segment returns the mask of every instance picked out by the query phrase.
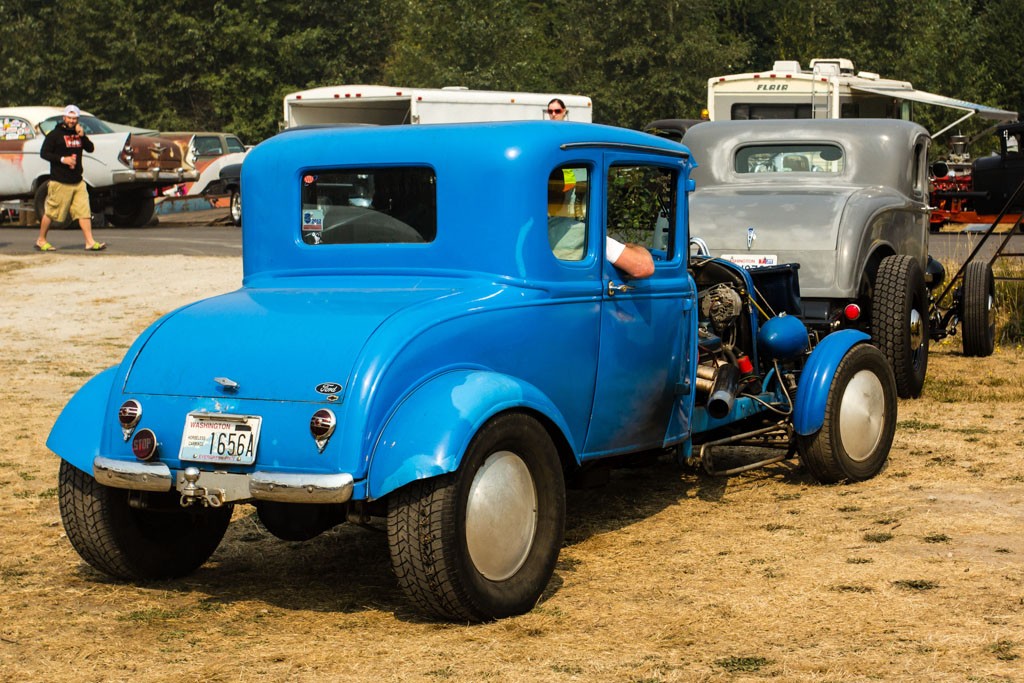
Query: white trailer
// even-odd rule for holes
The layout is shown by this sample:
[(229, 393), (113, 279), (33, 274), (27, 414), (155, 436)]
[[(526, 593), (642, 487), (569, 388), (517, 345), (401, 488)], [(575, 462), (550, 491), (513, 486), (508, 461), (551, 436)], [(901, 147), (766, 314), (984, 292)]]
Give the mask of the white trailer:
[(592, 103), (590, 97), (552, 93), (530, 93), (471, 90), (464, 88), (409, 88), (378, 85), (337, 85), (317, 88), (289, 94), (284, 99), (283, 128), (311, 125), (354, 123), (386, 125), (519, 120), (541, 120), (546, 118), (545, 109), (552, 98), (562, 99), (569, 111), (568, 120), (592, 122)]
[(1018, 113), (917, 90), (909, 82), (884, 78), (875, 72), (856, 72), (850, 59), (813, 59), (809, 70), (804, 70), (798, 61), (776, 61), (771, 71), (717, 76), (708, 80), (708, 112), (710, 120), (821, 118), (893, 118), (913, 120), (913, 104), (933, 105), (957, 111), (959, 118), (930, 134), (934, 138), (976, 115), (995, 124), (1017, 120)]

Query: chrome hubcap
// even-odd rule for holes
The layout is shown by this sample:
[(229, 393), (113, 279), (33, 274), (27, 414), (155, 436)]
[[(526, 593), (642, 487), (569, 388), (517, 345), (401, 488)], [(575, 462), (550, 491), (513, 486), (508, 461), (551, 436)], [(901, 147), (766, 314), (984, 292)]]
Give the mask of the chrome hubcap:
[(839, 432), (842, 445), (848, 456), (854, 461), (861, 462), (870, 457), (881, 440), (884, 426), (885, 400), (883, 385), (876, 374), (867, 370), (862, 370), (854, 375), (848, 384), (842, 398), (839, 414)]
[(523, 566), (532, 547), (536, 533), (538, 516), (536, 488), (529, 469), (519, 456), (509, 451), (502, 451), (490, 455), (476, 474), (470, 488), (466, 510), (466, 540), (470, 558), (477, 570), (489, 580), (500, 581), (510, 578)]
[(920, 348), (924, 340), (922, 317), (920, 312), (916, 309), (912, 309), (910, 313), (909, 325), (910, 343), (911, 350), (915, 352)]

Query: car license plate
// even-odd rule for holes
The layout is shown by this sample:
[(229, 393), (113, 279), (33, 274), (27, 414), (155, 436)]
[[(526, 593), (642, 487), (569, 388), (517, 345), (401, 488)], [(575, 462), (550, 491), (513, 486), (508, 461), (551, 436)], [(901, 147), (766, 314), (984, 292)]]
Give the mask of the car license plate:
[(722, 258), (730, 261), (745, 268), (761, 266), (767, 266), (778, 265), (778, 259), (777, 255), (771, 254), (723, 254)]
[(179, 460), (186, 461), (248, 465), (254, 463), (258, 445), (261, 423), (261, 416), (197, 413), (188, 414), (185, 422), (179, 454)]

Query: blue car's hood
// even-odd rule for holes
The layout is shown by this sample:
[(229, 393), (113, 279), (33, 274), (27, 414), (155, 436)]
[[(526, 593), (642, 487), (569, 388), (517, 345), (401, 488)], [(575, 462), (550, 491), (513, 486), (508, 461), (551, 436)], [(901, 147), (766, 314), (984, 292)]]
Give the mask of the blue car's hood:
[(152, 334), (135, 357), (125, 359), (131, 364), (125, 384), (125, 393), (207, 397), (225, 395), (225, 388), (216, 378), (224, 378), (239, 385), (228, 396), (269, 400), (324, 401), (331, 389), (322, 385), (341, 384), (340, 400), (343, 396), (355, 361), (366, 342), (383, 321), (402, 310), (453, 294), (452, 288), (416, 288), (389, 290), (360, 288), (342, 289), (244, 289), (189, 305), (167, 318)]

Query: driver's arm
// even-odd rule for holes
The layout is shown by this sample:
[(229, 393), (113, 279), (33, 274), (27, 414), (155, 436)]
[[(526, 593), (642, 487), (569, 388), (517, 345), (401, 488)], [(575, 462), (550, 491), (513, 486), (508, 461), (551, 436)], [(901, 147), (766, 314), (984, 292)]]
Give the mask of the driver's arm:
[(631, 243), (623, 244), (609, 237), (606, 241), (607, 259), (617, 268), (633, 278), (646, 278), (652, 276), (655, 270), (653, 258), (648, 250), (643, 246)]

